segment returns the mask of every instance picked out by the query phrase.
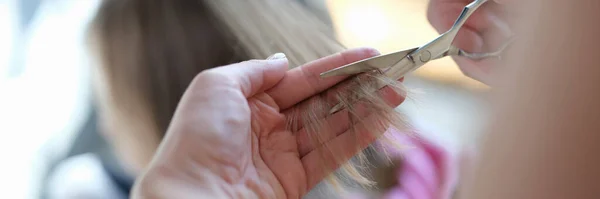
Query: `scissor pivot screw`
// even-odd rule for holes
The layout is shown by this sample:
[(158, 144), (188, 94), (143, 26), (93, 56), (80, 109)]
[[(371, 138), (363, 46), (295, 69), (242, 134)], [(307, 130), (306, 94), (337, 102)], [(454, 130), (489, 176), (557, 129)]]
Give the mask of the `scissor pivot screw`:
[(426, 62), (430, 60), (431, 58), (431, 54), (430, 52), (426, 50), (427, 51), (422, 52), (419, 57), (421, 62)]

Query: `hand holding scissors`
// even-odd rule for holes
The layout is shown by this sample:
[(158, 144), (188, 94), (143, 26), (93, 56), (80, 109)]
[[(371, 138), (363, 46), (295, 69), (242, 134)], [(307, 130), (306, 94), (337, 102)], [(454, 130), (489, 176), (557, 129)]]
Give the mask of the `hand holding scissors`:
[[(515, 0), (494, 0), (485, 4), (474, 13), (461, 29), (455, 38), (453, 44), (459, 48), (471, 52), (485, 52), (490, 50), (494, 50), (506, 42), (506, 39), (512, 36), (514, 27), (518, 22), (517, 20), (523, 20), (522, 15), (529, 11), (523, 9), (523, 4), (515, 5)], [(431, 25), (440, 33), (447, 31), (453, 24), (456, 18), (465, 6), (474, 0), (430, 0), (427, 11), (427, 17)], [(452, 57), (464, 75), (486, 84), (492, 84), (491, 79), (494, 69), (494, 60), (473, 60), (466, 57), (458, 56)]]
[[(321, 73), (321, 78), (342, 75), (352, 75), (366, 72), (379, 71), (388, 78), (396, 80), (417, 69), (430, 61), (449, 56), (455, 56), (464, 57), (473, 60), (479, 60), (494, 57), (499, 58), (504, 49), (513, 40), (509, 40), (502, 45), (494, 52), (480, 53), (474, 53), (468, 52), (453, 45), (453, 42), (460, 30), (472, 14), (485, 3), (490, 0), (475, 0), (464, 8), (450, 29), (436, 38), (422, 46), (382, 55), (356, 62)], [(329, 113), (334, 113), (344, 108), (341, 103), (333, 107)], [(378, 86), (378, 90), (386, 85), (382, 84)]]

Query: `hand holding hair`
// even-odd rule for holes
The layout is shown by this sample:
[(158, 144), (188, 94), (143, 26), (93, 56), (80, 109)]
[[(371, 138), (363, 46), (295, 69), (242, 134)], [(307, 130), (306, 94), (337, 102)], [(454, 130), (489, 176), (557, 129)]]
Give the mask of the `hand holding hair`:
[[(363, 59), (378, 55), (376, 50), (365, 48), (349, 50), (314, 61), (288, 71), (288, 62), (283, 54), (277, 54), (266, 60), (252, 60), (207, 70), (197, 75), (185, 93), (170, 124), (168, 131), (150, 165), (137, 181), (133, 193), (134, 198), (300, 198), (318, 183), (360, 151), (376, 140), (379, 135), (374, 135), (359, 125), (354, 126), (346, 111), (319, 119), (324, 123), (331, 124), (318, 129), (318, 133), (329, 139), (317, 144), (312, 142), (300, 126), (300, 130), (293, 132), (286, 127), (289, 110), (294, 109), (296, 104), (307, 100), (342, 81), (344, 77), (322, 79), (318, 77), (321, 72)], [(405, 98), (391, 89), (382, 89), (379, 96), (391, 105), (398, 106)], [(370, 111), (359, 111), (358, 114), (365, 118), (370, 118)]]

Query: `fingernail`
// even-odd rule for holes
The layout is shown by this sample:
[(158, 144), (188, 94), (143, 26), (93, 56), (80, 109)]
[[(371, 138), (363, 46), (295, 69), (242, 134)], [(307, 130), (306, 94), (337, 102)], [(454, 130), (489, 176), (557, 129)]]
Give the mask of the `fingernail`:
[(286, 58), (286, 55), (283, 53), (276, 53), (272, 55), (267, 58), (267, 60), (273, 60), (282, 59)]

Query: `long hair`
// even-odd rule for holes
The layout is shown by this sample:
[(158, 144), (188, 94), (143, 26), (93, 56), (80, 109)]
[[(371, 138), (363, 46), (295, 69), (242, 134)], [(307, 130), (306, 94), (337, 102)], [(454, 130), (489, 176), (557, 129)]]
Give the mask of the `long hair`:
[[(98, 93), (103, 126), (121, 131), (106, 130), (107, 137), (128, 165), (133, 165), (128, 170), (134, 172), (149, 162), (165, 132), (181, 96), (195, 75), (206, 69), (251, 59), (263, 59), (277, 52), (286, 53), (292, 68), (346, 49), (337, 41), (330, 25), (297, 1), (286, 0), (104, 0), (90, 27), (90, 43), (98, 58), (95, 88)], [(384, 83), (405, 92), (394, 80), (387, 80), (375, 72), (369, 74), (356, 76), (319, 95), (333, 95), (348, 107), (350, 119), (368, 128), (373, 135), (380, 136), (390, 127), (404, 128), (401, 116), (379, 96), (372, 92), (378, 84)], [(323, 139), (317, 131), (320, 124), (318, 117), (325, 115), (332, 106), (320, 98), (313, 98), (296, 105), (305, 109), (295, 109), (288, 122), (288, 128), (294, 132), (298, 123), (303, 123), (314, 143), (322, 143)], [(330, 184), (340, 187), (339, 181), (369, 186), (374, 184), (367, 176), (364, 168), (368, 167), (367, 155), (363, 152), (356, 156), (328, 179)], [(365, 109), (374, 110), (376, 121), (357, 117), (354, 105), (359, 101)]]

